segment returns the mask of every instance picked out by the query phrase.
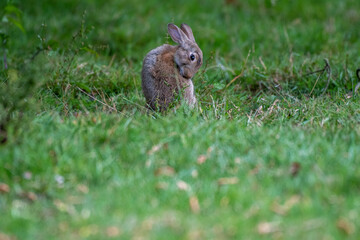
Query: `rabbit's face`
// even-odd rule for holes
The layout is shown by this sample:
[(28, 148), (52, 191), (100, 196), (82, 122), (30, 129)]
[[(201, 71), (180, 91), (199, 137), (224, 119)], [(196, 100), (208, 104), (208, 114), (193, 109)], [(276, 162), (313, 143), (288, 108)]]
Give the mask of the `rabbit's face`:
[(191, 79), (201, 66), (203, 61), (203, 55), (201, 50), (196, 43), (191, 29), (188, 25), (184, 24), (181, 25), (180, 30), (176, 25), (172, 24), (168, 24), (168, 31), (172, 39), (179, 44), (179, 46), (174, 56), (174, 60), (179, 70), (180, 75), (187, 79)]
[(175, 62), (179, 69), (180, 75), (187, 79), (191, 79), (199, 69), (201, 67), (203, 60), (203, 56), (202, 52), (196, 43), (191, 43), (184, 45), (180, 45), (178, 49), (175, 54), (174, 58)]

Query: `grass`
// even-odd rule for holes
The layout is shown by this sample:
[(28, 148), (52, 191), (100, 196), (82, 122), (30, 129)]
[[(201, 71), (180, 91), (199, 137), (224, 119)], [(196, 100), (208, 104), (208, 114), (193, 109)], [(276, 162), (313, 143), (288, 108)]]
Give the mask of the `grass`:
[[(357, 239), (360, 227), (359, 172), (360, 115), (359, 98), (355, 88), (358, 81), (354, 73), (360, 65), (358, 54), (360, 18), (356, 11), (360, 3), (352, 0), (340, 1), (216, 1), (211, 4), (204, 1), (169, 1), (165, 3), (132, 1), (66, 1), (54, 2), (12, 1), (11, 5), (22, 12), (6, 12), (5, 3), (0, 3), (1, 14), (16, 20), (1, 23), (1, 32), (8, 36), (0, 52), (6, 59), (7, 69), (1, 64), (0, 134), (6, 132), (6, 142), (0, 145), (0, 239), (243, 239), (273, 238), (278, 239)], [(164, 43), (172, 43), (165, 31), (167, 22), (185, 22), (192, 26), (196, 39), (204, 54), (205, 63), (193, 80), (199, 105), (194, 111), (180, 105), (165, 114), (147, 113), (141, 90), (140, 75), (142, 60), (148, 51)], [(332, 72), (329, 85), (326, 89), (328, 75), (308, 74), (324, 67), (324, 58), (328, 58)]]

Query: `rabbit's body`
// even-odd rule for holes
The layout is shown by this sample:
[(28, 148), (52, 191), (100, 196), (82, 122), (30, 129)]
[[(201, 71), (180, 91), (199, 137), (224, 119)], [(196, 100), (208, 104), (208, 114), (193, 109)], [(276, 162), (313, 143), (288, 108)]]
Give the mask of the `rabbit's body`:
[[(191, 106), (194, 106), (196, 102), (196, 98), (194, 92), (194, 87), (192, 81), (192, 77), (201, 65), (202, 63), (202, 53), (194, 41), (191, 41), (186, 37), (184, 32), (182, 32), (180, 38), (185, 36), (187, 41), (174, 38), (180, 42), (180, 45), (176, 46), (165, 44), (150, 51), (144, 59), (142, 73), (142, 89), (148, 105), (151, 109), (163, 111), (167, 109), (177, 96)], [(191, 62), (193, 66), (189, 65), (189, 54), (195, 55), (191, 57), (194, 58)], [(170, 36), (171, 34), (171, 30), (169, 30)]]
[(153, 109), (159, 108), (164, 111), (173, 100), (175, 96), (182, 97), (189, 105), (193, 106), (196, 102), (196, 98), (194, 94), (194, 87), (191, 79), (187, 79), (180, 75), (180, 73), (173, 59), (178, 46), (173, 46), (165, 44), (149, 52), (145, 58), (143, 63), (142, 78), (143, 79), (142, 84), (143, 91), (148, 105)]

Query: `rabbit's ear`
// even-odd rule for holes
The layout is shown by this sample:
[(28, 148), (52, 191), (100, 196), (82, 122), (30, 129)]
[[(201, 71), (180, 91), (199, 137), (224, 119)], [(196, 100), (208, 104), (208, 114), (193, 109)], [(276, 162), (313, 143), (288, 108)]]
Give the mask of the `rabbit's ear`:
[(175, 25), (170, 23), (169, 25), (168, 23), (168, 32), (171, 37), (173, 40), (175, 42), (179, 44), (183, 44), (188, 38), (184, 32)]
[(191, 27), (184, 23), (180, 26), (181, 29), (187, 36), (191, 41), (195, 42), (195, 40)]

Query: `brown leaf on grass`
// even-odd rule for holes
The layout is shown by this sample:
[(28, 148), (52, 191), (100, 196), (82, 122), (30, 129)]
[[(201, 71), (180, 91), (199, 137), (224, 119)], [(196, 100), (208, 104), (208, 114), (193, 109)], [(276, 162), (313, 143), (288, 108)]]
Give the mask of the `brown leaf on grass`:
[(149, 168), (152, 164), (153, 160), (152, 162), (152, 159), (147, 159), (145, 163), (146, 168)]
[(0, 193), (7, 193), (11, 190), (10, 189), (8, 185), (4, 183), (0, 183)]
[(176, 173), (175, 172), (174, 168), (173, 168), (169, 166), (164, 166), (162, 167), (161, 167), (155, 170), (154, 175), (157, 176), (172, 176)]
[(259, 234), (264, 235), (272, 233), (279, 231), (279, 228), (277, 223), (271, 222), (262, 222), (257, 225), (257, 230)]
[(87, 239), (91, 236), (98, 234), (99, 230), (99, 228), (98, 226), (94, 224), (90, 224), (90, 225), (81, 226), (78, 230), (78, 233), (80, 237), (77, 238), (81, 239)]
[(195, 214), (198, 214), (200, 211), (200, 207), (198, 199), (196, 196), (192, 196), (191, 198), (190, 196), (189, 203), (191, 211)]
[(222, 197), (220, 201), (220, 206), (223, 207), (227, 207), (228, 206), (230, 201), (228, 197)]
[(58, 229), (62, 232), (64, 232), (68, 231), (69, 227), (69, 224), (66, 222), (60, 222), (58, 225)]
[(167, 142), (162, 145), (164, 146), (162, 146), (164, 150), (167, 150), (169, 146), (169, 144)]
[(145, 218), (141, 224), (141, 225), (139, 229), (140, 232), (148, 232), (152, 230), (154, 226), (158, 224), (160, 220), (159, 219), (152, 216), (148, 216), (150, 217)]
[(236, 157), (234, 160), (235, 163), (237, 164), (241, 164), (242, 162), (241, 158), (240, 157)]
[(89, 188), (85, 185), (84, 184), (81, 184), (77, 185), (77, 190), (82, 193), (85, 194), (87, 194), (89, 192)]
[(16, 240), (16, 238), (12, 236), (10, 236), (0, 232), (0, 240)]
[(35, 193), (31, 192), (24, 192), (20, 194), (21, 197), (26, 199), (27, 200), (28, 200), (32, 202), (36, 201), (37, 199), (37, 195)]
[(194, 230), (190, 230), (187, 235), (186, 239), (193, 240), (195, 240), (204, 239), (204, 235), (203, 231), (205, 230), (195, 229)]
[(259, 172), (260, 166), (260, 164), (259, 164), (255, 166), (255, 169), (254, 167), (251, 171), (250, 169), (249, 175), (255, 175)]
[(200, 155), (197, 159), (197, 163), (200, 165), (204, 163), (207, 159), (207, 156), (205, 155)]
[[(83, 197), (76, 195), (68, 195), (66, 198), (66, 202), (71, 205), (75, 205), (82, 204), (84, 202)], [(84, 208), (83, 210), (85, 210)]]
[(236, 0), (225, 0), (225, 3), (229, 5), (232, 5), (236, 3)]
[(107, 228), (106, 231), (106, 235), (109, 237), (117, 237), (122, 234), (121, 233), (121, 232), (119, 228), (115, 226), (111, 226)]
[(155, 145), (146, 153), (149, 155), (151, 155), (155, 153), (161, 149), (162, 144), (157, 144), (159, 145)]
[(295, 177), (299, 172), (301, 168), (301, 164), (298, 162), (293, 162), (291, 165), (290, 169), (290, 173), (292, 177)]
[(245, 220), (246, 219), (248, 219), (254, 216), (258, 215), (259, 211), (260, 211), (260, 207), (258, 205), (254, 204), (244, 213)]
[(198, 176), (198, 171), (195, 169), (193, 169), (191, 173), (191, 175), (193, 178), (197, 178)]
[(70, 215), (74, 216), (76, 214), (76, 210), (74, 206), (69, 204), (65, 203), (58, 199), (55, 199), (53, 202), (56, 207), (59, 211), (68, 213)]
[(168, 188), (169, 184), (165, 182), (158, 182), (155, 187), (155, 188), (160, 190), (164, 190)]
[(197, 163), (200, 165), (206, 162), (206, 161), (210, 156), (214, 149), (213, 147), (209, 147), (207, 150), (207, 153), (205, 154), (200, 155), (197, 159)]
[(230, 177), (226, 178), (219, 178), (218, 180), (218, 184), (219, 186), (226, 185), (232, 185), (238, 183), (239, 179), (236, 177)]
[(185, 182), (181, 180), (178, 180), (176, 184), (179, 189), (182, 190), (186, 191), (190, 189), (189, 185)]
[(350, 235), (354, 233), (355, 229), (355, 228), (354, 224), (350, 222), (346, 219), (342, 218), (340, 218), (336, 223), (337, 228), (343, 232), (347, 235)]
[(168, 149), (168, 143), (162, 143), (155, 145), (146, 153), (149, 155), (151, 155), (157, 152), (162, 148), (164, 149)]
[(272, 211), (280, 215), (286, 215), (291, 208), (295, 205), (299, 203), (300, 199), (300, 196), (296, 195), (292, 195), (283, 205), (281, 205), (277, 202), (274, 202), (273, 206), (272, 204)]

